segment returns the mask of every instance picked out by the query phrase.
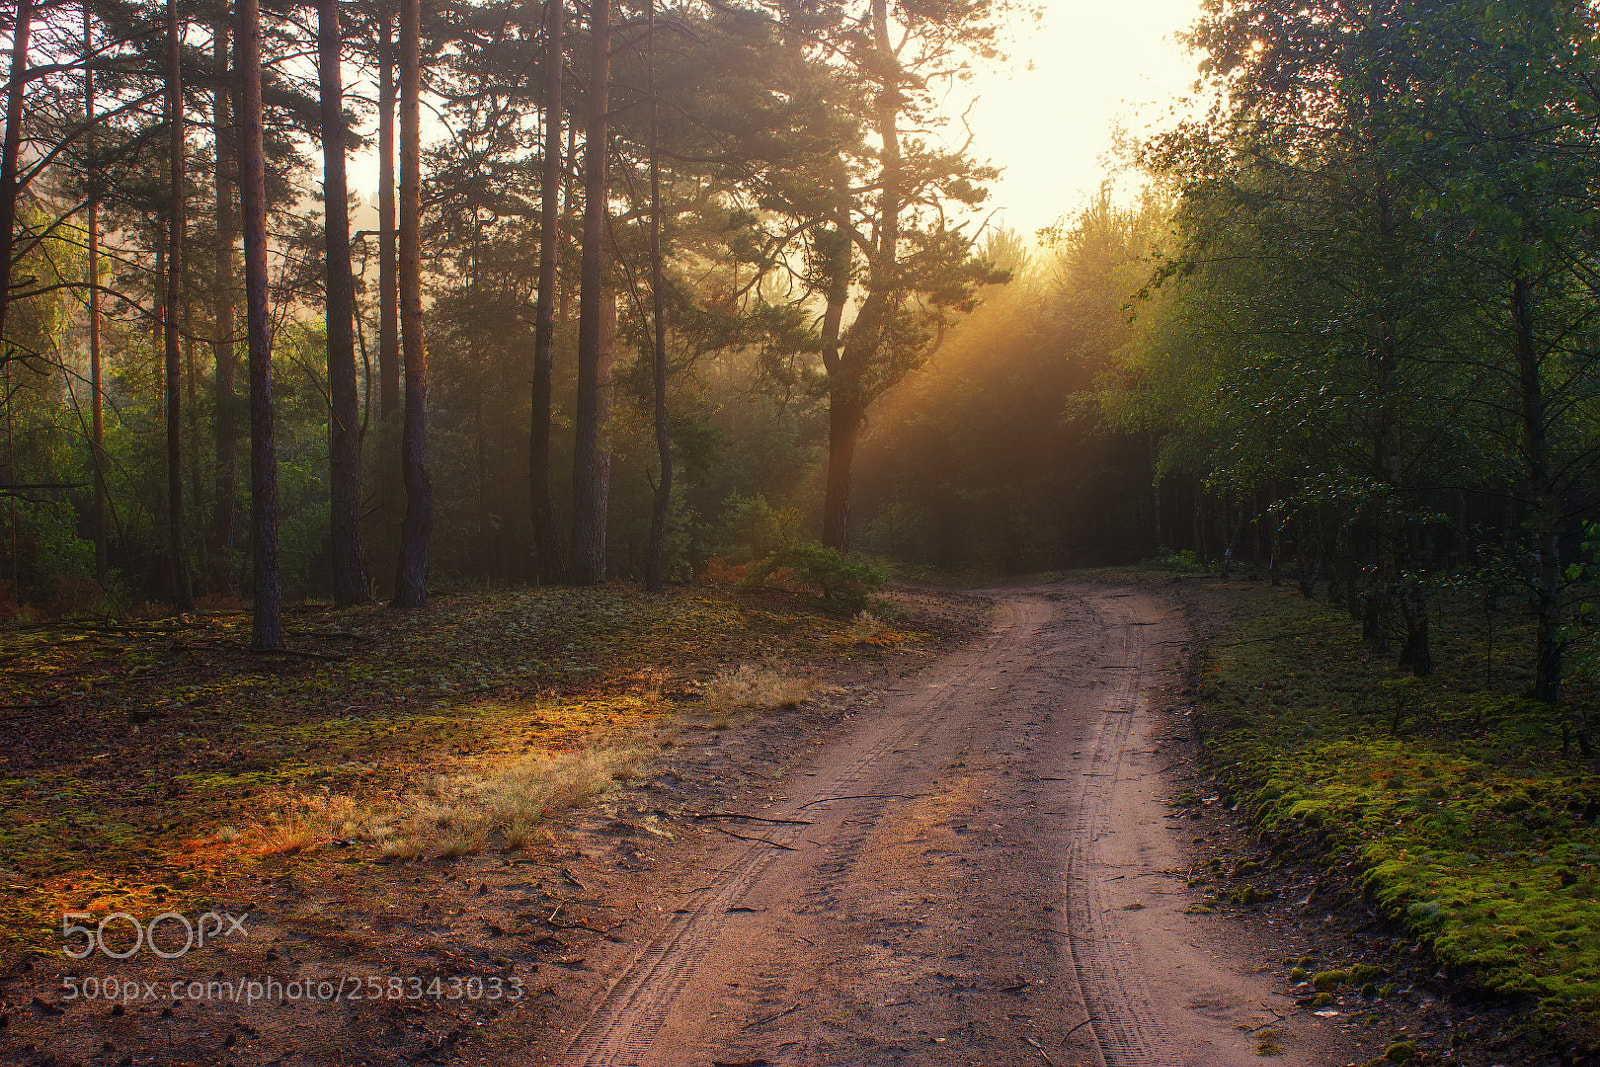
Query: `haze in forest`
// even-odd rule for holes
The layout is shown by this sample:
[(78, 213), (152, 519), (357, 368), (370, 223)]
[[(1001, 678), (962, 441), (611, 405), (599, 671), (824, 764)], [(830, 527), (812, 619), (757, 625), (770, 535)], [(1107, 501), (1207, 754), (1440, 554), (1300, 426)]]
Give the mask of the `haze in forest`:
[(1199, 16), (1198, 0), (1137, 0), (1113, 5), (1085, 0), (1046, 0), (1038, 26), (1018, 26), (1007, 65), (976, 69), (971, 86), (978, 99), (971, 118), (975, 155), (989, 158), (1005, 169), (991, 191), (998, 222), (1027, 235), (1084, 206), (1107, 178), (1121, 177), (1120, 185), (1137, 185), (1140, 179), (1129, 171), (1113, 175), (1124, 162), (1114, 155), (1114, 133), (1119, 127), (1138, 137), (1165, 122), (1196, 82), (1196, 59), (1177, 38)]
[[(106, 14), (20, 0), (37, 18), (8, 91), (9, 198), (12, 289), (0, 291), (8, 373), (6, 561), (18, 608), (78, 592), (174, 602), (260, 590), (270, 563), (291, 595), (422, 604), (429, 588), (642, 578), (647, 585), (806, 564), (850, 574), (863, 557), (913, 569), (1013, 573), (1181, 554), (1327, 577), (1380, 650), (1428, 670), (1431, 582), (1520, 581), (1538, 606), (1538, 694), (1558, 693), (1586, 525), (1600, 515), (1592, 387), (1599, 109), (1571, 72), (1592, 70), (1596, 14), (1583, 4), (1475, 8), (1173, 0), (1133, 3), (870, 0), (831, 5), (625, 3), (575, 6), (489, 1), (392, 9), (324, 0), (311, 21), (268, 11), (107, 0)], [(356, 189), (370, 193), (374, 84), (405, 82), (381, 124), (399, 167), (388, 245), (363, 235), (352, 293), (345, 226), (304, 193), (326, 166), (330, 188), (353, 155)], [(278, 487), (246, 478), (246, 446), (282, 468)], [(266, 131), (254, 146), (226, 144), (234, 108)], [(240, 46), (246, 32), (264, 34), (258, 98)], [(97, 246), (112, 277), (88, 277)], [(1520, 88), (1489, 92), (1484, 70)]]
[[(404, 911), (418, 955), (365, 972), (437, 974), (448, 914), (391, 907), (393, 889), (426, 897), (416, 861), (527, 850), (568, 804), (599, 800), (607, 814), (587, 822), (631, 873), (665, 855), (683, 818), (736, 839), (858, 822), (832, 805), (907, 800), (898, 842), (930, 849), (951, 824), (940, 790), (994, 806), (974, 775), (1185, 788), (1167, 814), (1258, 821), (1250, 847), (1191, 866), (1172, 921), (1261, 905), (1303, 909), (1318, 956), (1273, 952), (1290, 983), (1276, 991), (1353, 1028), (1394, 995), (1494, 1009), (1488, 1029), (1577, 1050), (1600, 1033), (1600, 5), (1593, 0), (0, 0), (0, 701), (14, 726), (0, 750), (20, 831), (3, 839), (0, 974), (21, 977), (87, 886), (106, 906), (251, 900), (270, 840), (341, 882), (369, 859), (384, 913), (347, 926), (392, 947)], [(172, 1026), (203, 1035), (211, 1063), (225, 1029), (177, 1009), (91, 1013), (36, 996), (0, 1017), (0, 1061), (124, 1056), (124, 1036), (140, 1025), (172, 1052)], [(466, 1003), (322, 1014), (296, 1031), (356, 1035), (343, 1060), (477, 1054)], [(571, 982), (619, 991), (554, 895), (520, 898), (478, 965), (524, 949), (560, 953)], [(978, 766), (995, 744), (1098, 737), (1095, 757), (1048, 777)], [(762, 755), (811, 753), (808, 730), (863, 738), (802, 803)], [(768, 768), (650, 793), (635, 825), (609, 806), (625, 780), (664, 787), (702, 751)], [(344, 896), (295, 879), (308, 953), (282, 953), (284, 968), (365, 940), (324, 936)], [(1215, 778), (1169, 765), (1145, 781), (1085, 769), (1190, 738)], [(585, 895), (585, 870), (483, 856), (480, 871)], [(1342, 894), (1362, 943), (1345, 970), (1324, 919)], [(580, 773), (538, 791), (520, 769), (572, 757)], [(1069, 810), (1068, 872), (1099, 832)], [(1060, 1034), (1127, 1043), (1112, 1014)], [(939, 743), (887, 751), (896, 715)], [(1406, 1038), (1373, 1062), (1445, 1063)], [(974, 833), (962, 885), (1005, 838)], [(1100, 783), (1070, 787), (1081, 812), (1107, 811)], [(1102, 910), (1086, 896), (1039, 930)], [(245, 882), (224, 895), (205, 879), (234, 867)]]
[[(1000, 178), (991, 184), (990, 208), (996, 210), (993, 223), (1029, 234), (1082, 207), (1108, 179), (1126, 191), (1140, 182), (1114, 153), (1117, 130), (1143, 136), (1180, 109), (1196, 78), (1196, 60), (1178, 38), (1199, 17), (1199, 0), (1136, 0), (1114, 5), (1085, 0), (1042, 0), (1039, 20), (1018, 16), (1008, 27), (1005, 62), (973, 65), (970, 81), (953, 88), (942, 101), (945, 114), (959, 117), (969, 106), (973, 155), (1003, 168)], [(370, 149), (351, 159), (351, 181), (366, 206), (374, 202), (378, 183), (377, 158)], [(445, 129), (434, 122), (435, 137), (447, 136)]]

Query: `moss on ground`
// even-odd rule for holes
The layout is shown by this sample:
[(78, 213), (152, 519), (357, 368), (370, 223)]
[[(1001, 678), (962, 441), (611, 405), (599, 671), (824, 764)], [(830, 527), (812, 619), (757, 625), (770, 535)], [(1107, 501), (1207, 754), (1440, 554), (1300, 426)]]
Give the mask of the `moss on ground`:
[(1317, 840), (1329, 866), (1353, 864), (1376, 907), (1425, 945), (1455, 976), (1530, 1005), (1529, 1019), (1537, 1028), (1579, 1032), (1600, 1021), (1600, 773), (1570, 743), (1586, 692), (1574, 692), (1568, 705), (1544, 706), (1519, 695), (1526, 674), (1517, 656), (1531, 643), (1520, 629), (1499, 636), (1494, 685), (1484, 687), (1486, 644), (1466, 602), (1438, 604), (1435, 631), (1439, 671), (1429, 679), (1406, 676), (1360, 642), (1359, 627), (1342, 612), (1287, 591), (1237, 588), (1228, 594), (1232, 621), (1213, 641), (1202, 665), (1196, 706), (1204, 749), (1225, 786), (1263, 830)]

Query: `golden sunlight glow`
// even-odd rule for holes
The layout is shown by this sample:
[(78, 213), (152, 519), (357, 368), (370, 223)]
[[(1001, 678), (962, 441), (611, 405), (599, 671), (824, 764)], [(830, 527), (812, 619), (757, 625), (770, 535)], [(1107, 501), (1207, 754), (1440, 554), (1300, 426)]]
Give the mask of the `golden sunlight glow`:
[[(1113, 173), (1120, 163), (1112, 151), (1118, 127), (1139, 138), (1184, 112), (1176, 107), (1197, 79), (1197, 61), (1176, 38), (1198, 19), (1201, 0), (1128, 0), (1110, 5), (1099, 0), (1039, 0), (1043, 20), (1019, 19), (1006, 32), (1005, 61), (980, 65), (969, 81), (951, 87), (941, 106), (952, 121), (947, 138), (958, 143), (965, 137), (958, 118), (971, 104), (972, 155), (1004, 169), (1000, 181), (991, 185), (992, 225), (1010, 226), (1026, 236), (1081, 208), (1107, 178), (1123, 189), (1138, 188), (1135, 176)], [(351, 186), (368, 206), (376, 195), (377, 158), (370, 149), (350, 159)], [(438, 140), (446, 136), (444, 125), (424, 114), (424, 139)], [(375, 212), (364, 210), (356, 226), (376, 226)]]
[(1170, 120), (1174, 103), (1189, 92), (1197, 76), (1197, 61), (1176, 38), (1199, 17), (1200, 0), (1129, 0), (1110, 4), (1097, 0), (1043, 0), (1043, 22), (1016, 26), (1007, 64), (978, 72), (969, 87), (951, 92), (951, 112), (959, 115), (967, 91), (980, 98), (970, 117), (974, 154), (1004, 168), (1002, 180), (993, 187), (992, 206), (1001, 209), (995, 220), (1027, 235), (1082, 206), (1118, 163), (1111, 155), (1117, 126), (1138, 137)]

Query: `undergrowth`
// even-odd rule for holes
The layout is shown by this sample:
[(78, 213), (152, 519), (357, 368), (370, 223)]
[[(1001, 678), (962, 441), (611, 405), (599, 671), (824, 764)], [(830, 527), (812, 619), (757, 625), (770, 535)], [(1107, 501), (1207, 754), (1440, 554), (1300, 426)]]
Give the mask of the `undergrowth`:
[(722, 670), (704, 687), (699, 710), (712, 729), (726, 729), (740, 712), (754, 712), (798, 705), (808, 697), (814, 685), (812, 680), (779, 666), (763, 666), (747, 663), (735, 668)]
[(490, 850), (515, 851), (547, 834), (547, 819), (565, 809), (580, 807), (628, 777), (648, 754), (640, 739), (629, 743), (581, 748), (562, 753), (525, 756), (483, 772), (440, 775), (420, 788), (370, 797), (326, 792), (293, 796), (263, 821), (258, 833), (264, 852), (294, 852), (332, 842), (345, 847), (360, 842), (377, 846), (384, 860), (448, 859)]
[(1485, 687), (1485, 643), (1466, 612), (1445, 603), (1436, 629), (1438, 672), (1428, 679), (1405, 676), (1367, 650), (1348, 615), (1289, 592), (1255, 590), (1238, 600), (1234, 622), (1211, 646), (1202, 670), (1197, 707), (1203, 744), (1215, 772), (1260, 827), (1272, 834), (1315, 838), (1331, 866), (1353, 861), (1374, 907), (1426, 946), (1448, 972), (1490, 993), (1522, 1001), (1535, 1031), (1582, 1034), (1600, 1021), (1600, 781), (1595, 763), (1571, 746), (1572, 706), (1545, 706), (1520, 696), (1525, 671), (1515, 656), (1528, 643), (1519, 632), (1503, 634), (1491, 686)]
[[(852, 628), (810, 597), (678, 587), (659, 597), (617, 583), (606, 588), (521, 590), (438, 598), (426, 612), (399, 614), (377, 605), (338, 610), (303, 604), (286, 613), (291, 656), (251, 654), (248, 613), (236, 609), (204, 611), (172, 619), (78, 618), (49, 625), (0, 625), (0, 702), (12, 709), (0, 747), (0, 797), (11, 817), (0, 829), (0, 968), (28, 949), (58, 945), (63, 910), (155, 911), (203, 905), (210, 888), (263, 862), (344, 847), (343, 856), (431, 859), (517, 846), (545, 833), (548, 815), (605, 787), (633, 760), (618, 748), (685, 708), (702, 708), (706, 681), (721, 678), (729, 692), (720, 715), (738, 712), (738, 685), (752, 681), (762, 707), (802, 700), (815, 670), (876, 648), (844, 640)], [(729, 663), (792, 663), (790, 679), (744, 678)]]

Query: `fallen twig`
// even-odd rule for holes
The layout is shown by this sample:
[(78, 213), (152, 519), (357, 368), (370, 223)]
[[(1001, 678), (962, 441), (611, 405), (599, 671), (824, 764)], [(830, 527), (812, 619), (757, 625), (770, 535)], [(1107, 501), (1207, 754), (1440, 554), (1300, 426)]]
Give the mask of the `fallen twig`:
[(1273, 1013), (1276, 1017), (1275, 1019), (1243, 1032), (1249, 1034), (1253, 1034), (1259, 1031), (1278, 1024), (1284, 1021), (1284, 1017)]
[(798, 851), (795, 847), (768, 839), (763, 837), (742, 835), (722, 827), (712, 826), (711, 828), (732, 837), (747, 841), (765, 844), (785, 850)]
[(692, 819), (736, 819), (774, 824), (793, 825), (814, 825), (812, 821), (802, 820), (761, 817), (742, 813), (724, 812), (684, 812)]
[(1041, 1045), (1035, 1040), (1030, 1037), (1022, 1036), (1021, 1040), (1034, 1048), (1049, 1067), (1054, 1067), (1054, 1062)]
[(798, 1003), (777, 1013), (758, 1019), (739, 1028), (742, 1032), (770, 1022), (799, 1010), (802, 1005)]
[(862, 795), (855, 795), (819, 798), (800, 805), (800, 810), (821, 803), (858, 799), (882, 799), (887, 798), (910, 799), (918, 799), (925, 795), (889, 794), (864, 794)]
[(1077, 1030), (1089, 1024), (1094, 1021), (1092, 1016), (1076, 1024), (1062, 1035), (1063, 1040)]

